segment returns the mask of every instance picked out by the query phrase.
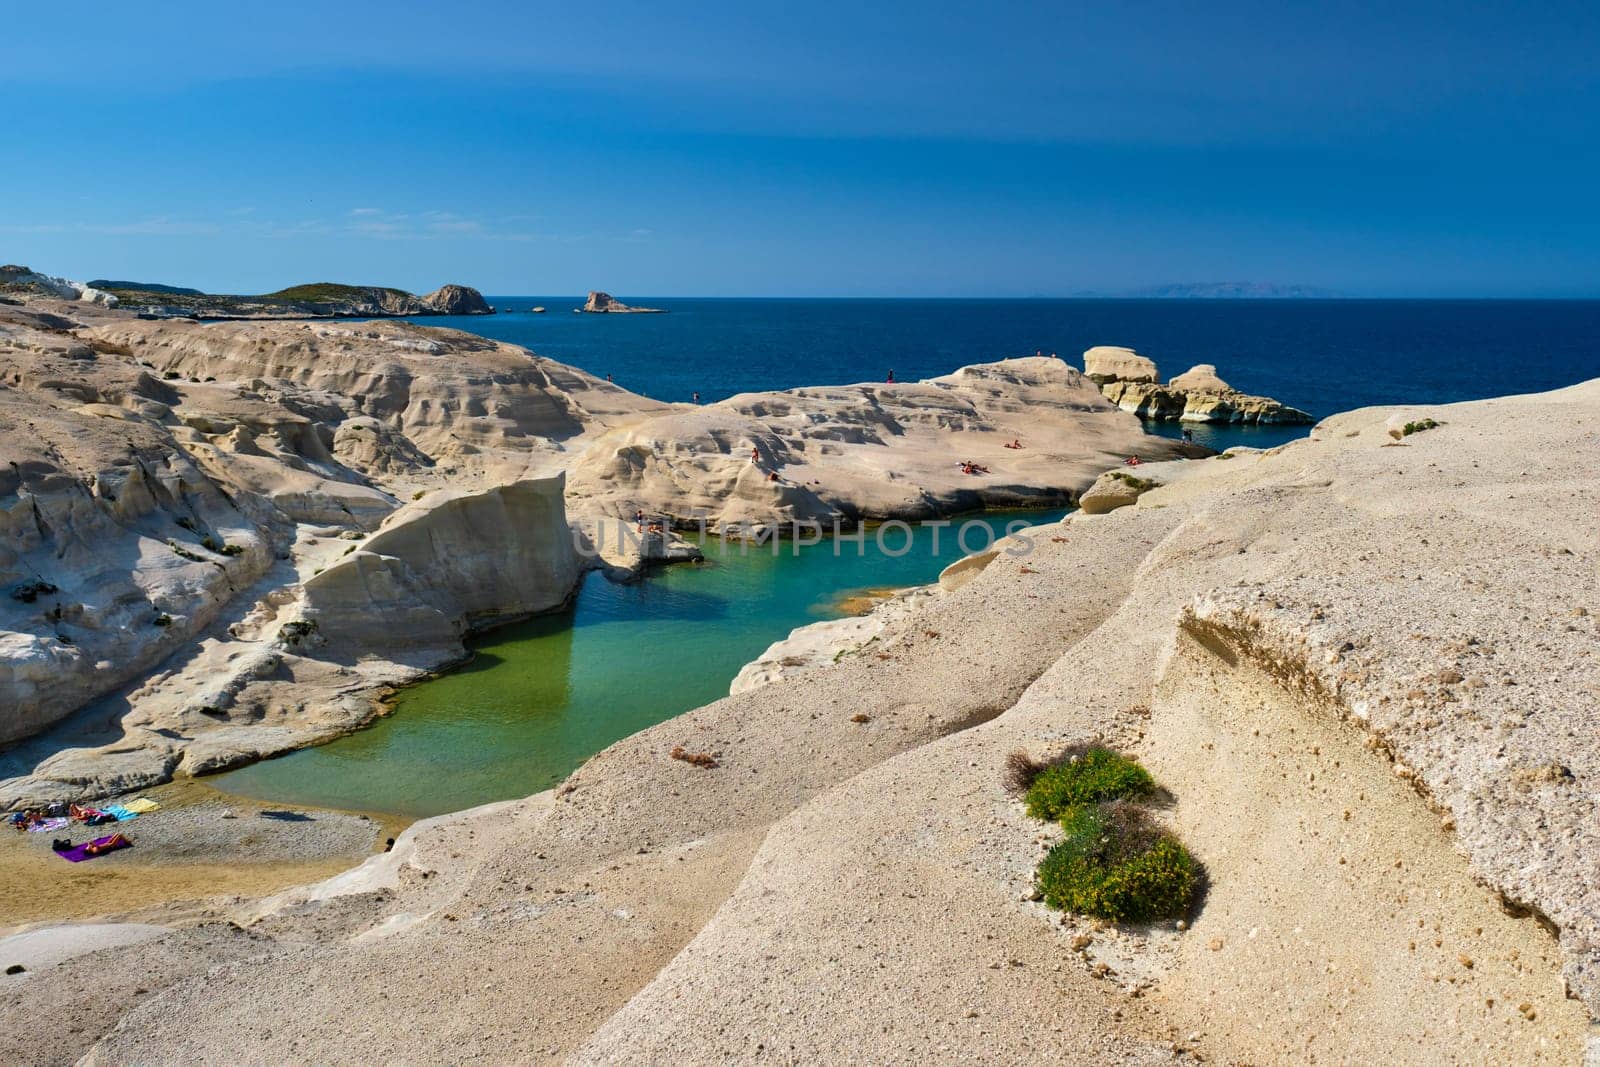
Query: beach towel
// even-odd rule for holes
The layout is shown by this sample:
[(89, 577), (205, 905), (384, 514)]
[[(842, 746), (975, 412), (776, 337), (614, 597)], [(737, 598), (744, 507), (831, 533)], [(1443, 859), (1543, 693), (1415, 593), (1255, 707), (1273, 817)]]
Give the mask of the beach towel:
[(119, 822), (132, 820), (138, 817), (138, 813), (133, 811), (122, 805), (114, 805), (105, 809), (105, 813), (112, 816)]
[(136, 814), (145, 814), (159, 810), (161, 806), (156, 802), (144, 797), (140, 797), (121, 806), (127, 810)]
[(42, 820), (27, 827), (29, 833), (52, 832), (67, 827), (70, 823), (70, 819), (63, 817), (55, 817)]
[[(111, 835), (96, 839), (92, 842), (86, 842), (67, 850), (55, 853), (68, 861), (76, 863), (98, 857), (86, 851), (91, 845), (103, 846), (109, 844), (117, 835)], [(124, 838), (108, 851), (114, 851), (131, 846), (132, 842)], [(106, 851), (97, 854), (104, 855)]]

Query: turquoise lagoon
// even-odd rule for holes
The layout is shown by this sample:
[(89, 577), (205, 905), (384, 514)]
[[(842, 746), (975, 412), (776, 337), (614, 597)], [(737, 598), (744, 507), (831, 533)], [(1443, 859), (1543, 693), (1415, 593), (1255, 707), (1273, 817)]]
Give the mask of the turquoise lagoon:
[[(391, 715), (346, 738), (216, 776), (210, 783), (225, 791), (278, 803), (325, 806), (422, 817), (537, 792), (555, 785), (586, 759), (618, 739), (724, 696), (740, 668), (793, 628), (840, 615), (840, 599), (853, 591), (924, 584), (964, 553), (955, 536), (957, 526), (890, 526), (868, 531), (860, 543), (850, 537), (797, 547), (792, 541), (763, 546), (708, 538), (702, 545), (707, 562), (658, 568), (645, 581), (621, 586), (591, 572), (568, 610), (493, 630), (472, 642), (473, 659), (462, 667), (399, 692)], [(1056, 521), (1064, 510), (994, 513), (955, 520), (981, 522), (988, 530), (970, 529), (966, 547), (980, 551), (991, 531)]]

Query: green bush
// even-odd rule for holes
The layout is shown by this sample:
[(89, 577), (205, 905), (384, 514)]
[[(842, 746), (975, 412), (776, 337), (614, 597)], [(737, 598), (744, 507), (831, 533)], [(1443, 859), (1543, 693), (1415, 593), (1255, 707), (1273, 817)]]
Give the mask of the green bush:
[(1142, 808), (1120, 803), (1082, 805), (1067, 812), (1061, 822), (1067, 838), (1050, 850), (1036, 872), (1037, 886), (1050, 907), (1116, 922), (1147, 922), (1184, 916), (1191, 907), (1199, 881), (1197, 864), (1178, 840), (1159, 828)]
[(1430, 429), (1436, 428), (1440, 424), (1431, 418), (1427, 418), (1419, 421), (1415, 421), (1406, 423), (1403, 428), (1403, 436), (1407, 436)]
[(1133, 761), (1103, 746), (1095, 745), (1069, 755), (1067, 759), (1041, 771), (1034, 777), (1025, 794), (1026, 811), (1034, 818), (1052, 821), (1061, 818), (1077, 806), (1133, 797), (1146, 796), (1154, 791), (1154, 783), (1149, 773)]

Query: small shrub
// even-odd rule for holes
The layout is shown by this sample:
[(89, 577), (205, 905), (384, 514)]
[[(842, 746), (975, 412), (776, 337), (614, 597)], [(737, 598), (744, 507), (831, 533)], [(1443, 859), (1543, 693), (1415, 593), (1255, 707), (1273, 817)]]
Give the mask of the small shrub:
[(1069, 811), (1061, 821), (1067, 838), (1050, 850), (1036, 872), (1037, 886), (1047, 904), (1058, 909), (1117, 922), (1147, 922), (1183, 916), (1190, 909), (1199, 880), (1197, 863), (1176, 839), (1158, 827), (1143, 809), (1123, 803), (1081, 805)]
[(243, 547), (235, 544), (225, 544), (220, 548), (220, 553), (226, 556), (236, 556), (241, 555), (244, 551)]
[(1135, 762), (1103, 746), (1094, 745), (1077, 752), (1070, 749), (1064, 760), (1059, 760), (1037, 773), (1027, 788), (1025, 802), (1028, 814), (1035, 818), (1052, 821), (1061, 818), (1076, 806), (1149, 795), (1155, 789), (1151, 775)]
[(161, 613), (156, 616), (152, 621), (153, 625), (159, 628), (165, 628), (170, 626), (173, 620), (169, 614)]
[(163, 380), (177, 380), (180, 376), (178, 372), (174, 371), (168, 371), (163, 374)]
[(425, 490), (416, 490), (412, 496), (412, 500), (415, 501), (422, 499), (425, 494)]
[(1430, 417), (1419, 421), (1409, 422), (1404, 425), (1402, 432), (1404, 437), (1420, 432), (1438, 427), (1439, 423)]
[(221, 547), (217, 541), (211, 536), (207, 535), (201, 539), (201, 546), (207, 550), (214, 553), (219, 552)]

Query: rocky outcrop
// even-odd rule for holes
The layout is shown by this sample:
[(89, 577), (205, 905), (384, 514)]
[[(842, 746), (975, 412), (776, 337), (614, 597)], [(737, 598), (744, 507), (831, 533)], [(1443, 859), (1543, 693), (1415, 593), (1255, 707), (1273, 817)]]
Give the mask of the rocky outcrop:
[(264, 295), (210, 294), (187, 288), (132, 282), (106, 282), (104, 290), (87, 290), (81, 298), (114, 305), (120, 303), (150, 318), (195, 318), (211, 320), (339, 318), (385, 318), (427, 315), (473, 315), (494, 313), (477, 290), (462, 285), (446, 285), (422, 297), (394, 287), (352, 285), (324, 282), (295, 286)]
[(115, 307), (119, 300), (114, 294), (88, 284), (63, 278), (44, 275), (25, 267), (12, 264), (0, 266), (0, 293), (52, 297), (63, 300), (80, 301), (107, 307)]
[(747, 533), (808, 523), (850, 525), (865, 519), (918, 519), (986, 507), (1046, 506), (1069, 503), (1105, 469), (1135, 454), (1147, 459), (1210, 454), (1204, 449), (1145, 434), (1136, 419), (1117, 411), (1079, 371), (1052, 357), (1028, 357), (966, 367), (950, 375), (919, 382), (810, 388), (739, 395), (716, 404), (680, 408), (614, 431), (597, 441), (573, 468), (567, 495), (574, 511), (629, 516), (637, 509), (685, 528), (703, 521), (711, 528)]
[(494, 310), (485, 300), (478, 290), (460, 285), (448, 284), (422, 297), (421, 302), (435, 313), (449, 315), (477, 315), (492, 314)]
[(745, 665), (731, 683), (729, 694), (737, 695), (788, 677), (835, 664), (843, 657), (860, 652), (881, 635), (891, 623), (904, 619), (921, 607), (928, 598), (939, 596), (940, 588), (937, 584), (897, 591), (878, 603), (865, 614), (821, 621), (793, 629), (787, 636), (772, 644), (758, 657)]
[(1153, 479), (1140, 476), (1132, 471), (1114, 470), (1102, 474), (1091, 488), (1083, 494), (1079, 501), (1080, 510), (1089, 515), (1102, 514), (1136, 503), (1140, 496), (1162, 484)]
[(585, 305), (580, 310), (587, 313), (662, 313), (665, 309), (629, 306), (617, 300), (609, 294), (601, 291), (589, 291)]
[[(0, 305), (0, 459), (0, 590), (0, 745), (0, 805), (93, 796), (230, 765), (347, 732), (375, 715), (374, 691), (461, 656), (460, 634), (469, 627), (559, 604), (570, 589), (571, 540), (564, 533), (559, 486), (534, 491), (607, 427), (668, 408), (522, 350), (469, 335), (386, 322), (363, 325), (162, 321), (29, 295), (26, 306)], [(328, 612), (328, 589), (340, 580), (368, 581), (363, 618)], [(450, 547), (449, 558), (426, 562), (408, 535)], [(314, 587), (316, 631), (299, 633), (307, 585)], [(507, 545), (523, 535), (527, 552), (549, 554), (547, 575)], [(410, 500), (401, 529), (384, 520)], [(553, 494), (556, 519), (537, 510)], [(662, 544), (663, 558), (688, 546)]]
[(583, 569), (568, 529), (563, 502), (562, 475), (499, 486), (482, 492), (442, 491), (395, 513), (383, 529), (306, 583), (302, 619), (335, 649), (392, 655), (410, 648), (445, 648), (459, 654), (461, 638), (472, 628), (555, 609), (567, 602)]
[(1158, 381), (1158, 371), (1154, 362), (1129, 348), (1114, 346), (1096, 346), (1084, 351), (1085, 374), (1098, 385), (1116, 381), (1144, 383), (1154, 383)]
[(1128, 349), (1102, 346), (1085, 351), (1085, 366), (1096, 368), (1092, 376), (1106, 397), (1123, 410), (1152, 421), (1179, 421), (1209, 423), (1278, 424), (1310, 424), (1316, 420), (1309, 414), (1269, 398), (1245, 394), (1232, 388), (1217, 375), (1216, 366), (1201, 363), (1163, 385), (1158, 384), (1156, 363)]

